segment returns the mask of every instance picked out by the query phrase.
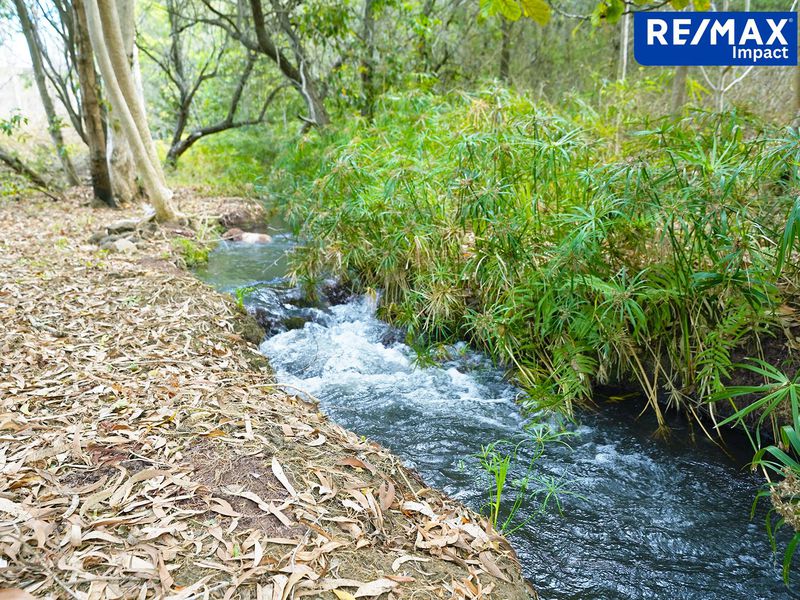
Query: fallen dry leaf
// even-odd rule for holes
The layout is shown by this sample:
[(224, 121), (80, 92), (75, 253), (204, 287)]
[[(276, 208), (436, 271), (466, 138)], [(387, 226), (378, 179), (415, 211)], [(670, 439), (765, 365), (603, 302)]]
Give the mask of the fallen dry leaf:
[(404, 563), (409, 562), (427, 562), (431, 559), (423, 557), (417, 557), (409, 555), (404, 555), (394, 560), (391, 566), (393, 572), (397, 572)]
[(4, 588), (0, 590), (0, 600), (36, 600), (34, 596), (27, 592), (23, 590), (16, 588)]
[[(336, 425), (303, 400), (278, 387), (264, 359), (243, 333), (248, 323), (232, 298), (214, 291), (176, 266), (181, 260), (172, 247), (175, 236), (198, 237), (201, 230), (163, 226), (122, 234), (137, 240), (130, 254), (108, 253), (85, 241), (94, 231), (140, 207), (111, 212), (90, 209), (91, 190), (78, 187), (59, 202), (2, 200), (0, 209), (0, 489), (0, 581), (17, 597), (25, 586), (42, 598), (131, 599), (254, 598), (258, 600), (311, 597), (366, 598), (385, 594), (431, 600), (446, 592), (444, 582), (500, 600), (523, 600), (527, 595), (509, 546), (477, 514), (425, 486), (388, 451)], [(215, 223), (219, 203), (179, 189), (178, 199), (193, 221)], [(390, 573), (425, 562), (425, 578)], [(387, 564), (387, 556), (398, 556), (388, 574), (375, 567)], [(493, 564), (514, 583), (492, 578)], [(480, 552), (489, 552), (491, 561), (480, 560)]]
[(381, 510), (385, 513), (391, 507), (395, 499), (395, 488), (392, 482), (388, 481), (384, 481), (381, 485), (378, 491)]
[(356, 598), (365, 597), (375, 597), (392, 590), (399, 585), (397, 582), (384, 578), (380, 578), (364, 584), (357, 589), (353, 596)]
[(272, 471), (275, 476), (280, 482), (291, 496), (297, 496), (297, 493), (295, 489), (291, 484), (288, 479), (285, 473), (283, 468), (277, 458), (273, 456), (272, 461)]

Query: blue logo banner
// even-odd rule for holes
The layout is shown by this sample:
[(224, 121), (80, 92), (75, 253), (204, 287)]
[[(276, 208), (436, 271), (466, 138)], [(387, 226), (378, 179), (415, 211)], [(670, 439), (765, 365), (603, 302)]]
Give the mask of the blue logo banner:
[(797, 66), (798, 54), (798, 28), (795, 12), (705, 12), (638, 12), (634, 14), (634, 55), (637, 62), (647, 66)]

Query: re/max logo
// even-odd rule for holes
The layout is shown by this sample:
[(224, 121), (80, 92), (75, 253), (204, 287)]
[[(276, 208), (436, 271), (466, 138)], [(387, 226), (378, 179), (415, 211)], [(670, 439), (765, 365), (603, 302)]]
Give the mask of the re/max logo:
[(640, 64), (650, 66), (710, 66), (714, 65), (725, 66), (750, 65), (777, 66), (797, 65), (798, 31), (794, 12), (679, 12), (641, 13), (634, 14), (634, 56)]

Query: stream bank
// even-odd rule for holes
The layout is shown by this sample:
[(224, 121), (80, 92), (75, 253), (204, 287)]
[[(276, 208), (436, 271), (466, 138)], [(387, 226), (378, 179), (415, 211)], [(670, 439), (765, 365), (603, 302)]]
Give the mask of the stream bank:
[[(164, 226), (136, 233), (136, 240), (113, 252), (89, 243), (90, 235), (121, 219), (141, 215), (141, 207), (120, 211), (90, 209), (90, 191), (80, 188), (58, 204), (37, 198), (0, 203), (0, 349), (0, 587), (22, 588), (40, 597), (143, 598), (313, 598), (487, 597), (522, 600), (529, 596), (512, 549), (474, 511), (426, 486), (389, 451), (332, 423), (312, 404), (280, 390), (265, 359), (244, 338), (246, 319), (234, 300), (209, 288), (183, 269), (175, 241), (193, 232)], [(220, 219), (219, 202), (180, 193), (180, 209), (201, 224)]]
[[(564, 516), (552, 510), (510, 537), (528, 577), (546, 600), (675, 598), (708, 599), (775, 599), (799, 597), (784, 586), (763, 525), (763, 505), (751, 522), (749, 509), (760, 482), (745, 468), (750, 455), (728, 456), (697, 432), (696, 441), (690, 442), (690, 423), (676, 417), (669, 419), (673, 434), (667, 442), (652, 439), (657, 425), (651, 412), (636, 420), (644, 399), (635, 397), (623, 399), (608, 391), (596, 411), (582, 414), (570, 447), (556, 447), (538, 467), (543, 476), (566, 479), (579, 496), (564, 498)], [(272, 326), (271, 335), (260, 347), (276, 370), (277, 380), (303, 389), (321, 401), (322, 410), (337, 422), (394, 450), (430, 484), (477, 510), (484, 504), (489, 485), (473, 458), (483, 445), (501, 439), (521, 439), (525, 423), (514, 402), (519, 393), (487, 359), (461, 346), (453, 347), (450, 358), (431, 368), (417, 368), (415, 354), (375, 316), (373, 300), (357, 297), (341, 305), (310, 305), (285, 282), (286, 253), (292, 246), (291, 238), (278, 235), (272, 245), (223, 244), (198, 275), (224, 291), (249, 290), (243, 298), (250, 310)]]

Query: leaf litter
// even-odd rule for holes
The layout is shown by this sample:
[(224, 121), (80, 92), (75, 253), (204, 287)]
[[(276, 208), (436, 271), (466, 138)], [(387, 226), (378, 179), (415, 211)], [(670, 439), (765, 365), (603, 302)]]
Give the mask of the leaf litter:
[[(276, 386), (266, 360), (243, 337), (247, 318), (231, 299), (210, 289), (182, 269), (170, 238), (194, 235), (190, 229), (150, 226), (137, 233), (134, 251), (108, 252), (89, 242), (91, 234), (122, 218), (136, 218), (137, 206), (121, 213), (88, 208), (89, 191), (82, 188), (58, 204), (39, 198), (0, 205), (0, 532), (0, 588), (11, 597), (27, 592), (41, 598), (188, 600), (198, 598), (285, 600), (292, 598), (476, 598), (522, 599), (536, 594), (523, 580), (513, 550), (485, 519), (431, 488), (387, 450), (332, 423), (312, 405)], [(179, 195), (181, 209), (197, 221), (226, 220), (220, 210), (247, 210), (247, 202), (201, 198), (184, 189)]]

